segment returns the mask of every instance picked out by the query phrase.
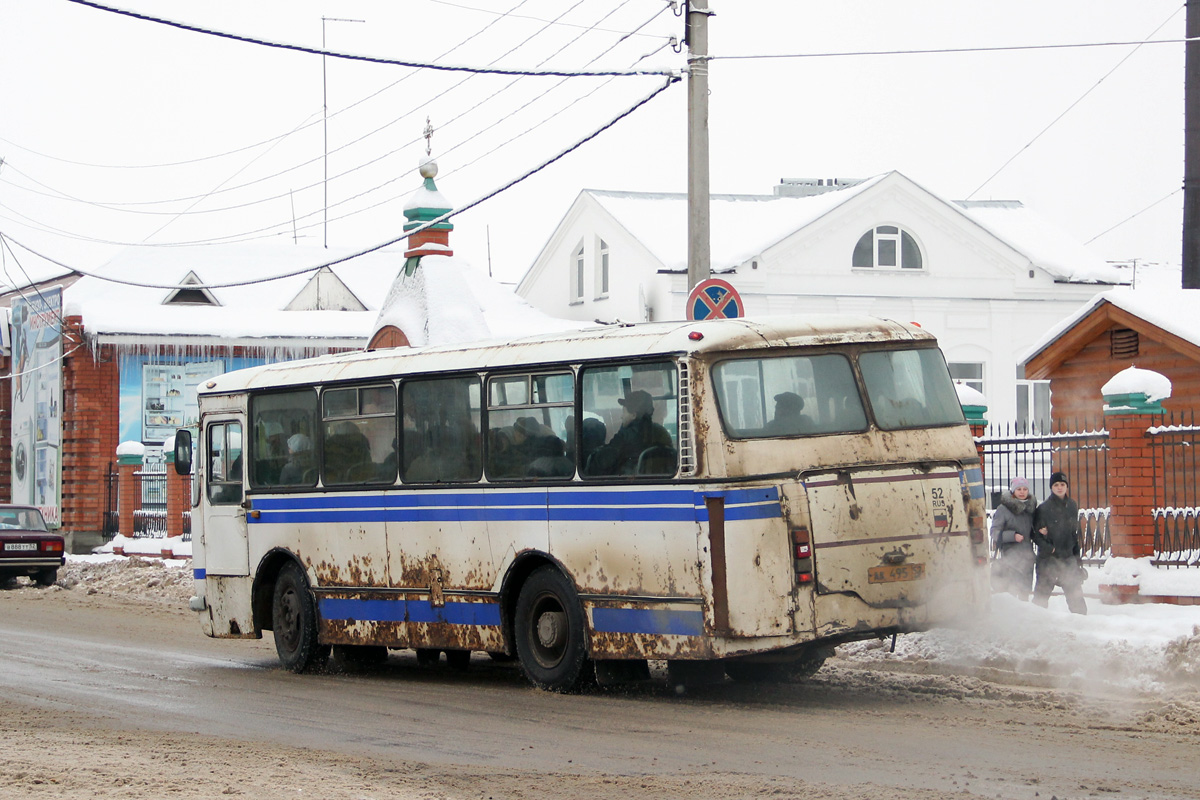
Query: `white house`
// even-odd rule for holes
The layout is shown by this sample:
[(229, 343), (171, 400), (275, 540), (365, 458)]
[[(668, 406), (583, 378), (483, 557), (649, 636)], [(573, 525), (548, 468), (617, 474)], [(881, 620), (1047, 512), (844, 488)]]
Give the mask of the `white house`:
[[(1016, 201), (953, 202), (942, 199), (896, 171), (864, 181), (785, 181), (773, 195), (713, 195), (711, 205), (711, 262), (713, 274), (729, 281), (739, 291), (749, 314), (858, 313), (915, 322), (938, 336), (954, 376), (987, 396), (990, 421), (1045, 422), (1049, 417), (1049, 384), (1018, 379), (1018, 357), (1047, 330), (1108, 285), (1127, 282), (1120, 271), (1087, 254), (1083, 248)], [(628, 321), (684, 319), (687, 296), (686, 195), (586, 190), (580, 193), (520, 283), (516, 292), (547, 314), (579, 320)]]

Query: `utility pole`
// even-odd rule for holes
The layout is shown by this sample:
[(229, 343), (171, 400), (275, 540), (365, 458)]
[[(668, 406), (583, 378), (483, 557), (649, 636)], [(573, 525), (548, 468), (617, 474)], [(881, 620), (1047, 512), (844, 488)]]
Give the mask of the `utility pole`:
[[(1188, 41), (1185, 45), (1185, 156), (1182, 273), (1182, 289), (1200, 289), (1200, 42)], [(1186, 0), (1186, 37), (1190, 40), (1200, 36), (1200, 0)]]
[(708, 45), (708, 19), (713, 13), (708, 6), (708, 0), (689, 0), (686, 4), (686, 28), (685, 43), (688, 48), (688, 290), (711, 276), (709, 147), (708, 126), (708, 72), (709, 68)]
[[(322, 60), (323, 107), (323, 134), (324, 138), (323, 153), (324, 174), (323, 183), (324, 192), (323, 213), (323, 232), (324, 248), (328, 248), (328, 178), (328, 129), (327, 76), (326, 63), (327, 57), (323, 53)], [(362, 23), (366, 20), (338, 18), (330, 18), (322, 16), (322, 36), (321, 47), (322, 51), (326, 51), (326, 22), (330, 21)]]

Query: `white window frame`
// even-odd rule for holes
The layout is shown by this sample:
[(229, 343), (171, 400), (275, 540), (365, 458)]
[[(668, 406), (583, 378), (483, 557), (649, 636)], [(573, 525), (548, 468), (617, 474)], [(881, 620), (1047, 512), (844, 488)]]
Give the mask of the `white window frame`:
[[(911, 230), (897, 224), (883, 223), (873, 227), (858, 238), (852, 254), (852, 268), (861, 270), (870, 269), (900, 273), (926, 273), (926, 254), (919, 240)], [(865, 236), (871, 236), (871, 265), (858, 265), (853, 263), (853, 257), (859, 243)], [(918, 267), (905, 266), (903, 241), (906, 236), (911, 240), (921, 261)], [(880, 247), (882, 242), (890, 242), (894, 245), (895, 263), (882, 265), (880, 258)], [(884, 231), (885, 228), (892, 228), (896, 232)]]
[(1019, 429), (1032, 432), (1045, 433), (1050, 431), (1052, 406), (1050, 380), (1032, 380), (1018, 379), (1016, 385), (1016, 421)]
[[(948, 361), (947, 364), (953, 381), (957, 384), (963, 384), (969, 386), (986, 396), (986, 366), (983, 362), (967, 361)], [(956, 373), (956, 367), (978, 368), (978, 377), (971, 375), (960, 375)], [(965, 370), (957, 370), (959, 373)]]
[(601, 238), (597, 237), (596, 242), (596, 275), (595, 296), (596, 300), (606, 299), (609, 295), (610, 279), (610, 249), (608, 243)]
[(585, 245), (581, 240), (577, 248), (573, 249), (569, 263), (569, 273), (570, 293), (569, 304), (574, 305), (583, 303), (584, 297), (585, 251)]

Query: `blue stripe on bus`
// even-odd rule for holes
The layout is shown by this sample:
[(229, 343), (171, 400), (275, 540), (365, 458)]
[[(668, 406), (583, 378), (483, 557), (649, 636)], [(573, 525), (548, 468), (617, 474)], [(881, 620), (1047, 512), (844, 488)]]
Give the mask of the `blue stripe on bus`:
[(429, 600), (389, 599), (363, 599), (321, 598), (318, 604), (321, 617), (326, 620), (339, 621), (352, 621), (427, 623), (445, 623), (457, 625), (488, 626), (498, 626), (502, 623), (499, 603), (482, 603), (448, 602), (442, 607), (434, 607)]
[(258, 517), (249, 517), (250, 524), (361, 522), (443, 522), (556, 521), (707, 522), (706, 497), (722, 497), (725, 501), (725, 520), (732, 521), (778, 518), (782, 514), (777, 486), (755, 489), (708, 492), (685, 490), (617, 491), (594, 490), (470, 493), (464, 492), (415, 494), (261, 498), (253, 501)]
[(664, 635), (701, 636), (703, 632), (703, 612), (693, 610), (607, 608), (594, 608), (592, 614), (594, 631), (602, 633), (618, 633)]
[(201, 568), (195, 568), (193, 571), (193, 578), (196, 580), (204, 580), (206, 577), (206, 573), (205, 569)]

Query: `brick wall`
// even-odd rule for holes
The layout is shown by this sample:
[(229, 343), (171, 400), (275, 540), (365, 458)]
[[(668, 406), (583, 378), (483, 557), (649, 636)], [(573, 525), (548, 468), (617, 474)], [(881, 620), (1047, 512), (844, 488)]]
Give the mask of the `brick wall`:
[(1138, 356), (1131, 358), (1114, 359), (1111, 355), (1109, 328), (1093, 339), (1078, 353), (1056, 368), (1051, 378), (1053, 418), (1060, 423), (1092, 416), (1103, 406), (1102, 386), (1117, 373), (1131, 366), (1161, 373), (1172, 381), (1172, 397), (1162, 403), (1165, 410), (1200, 408), (1200, 363), (1142, 334), (1139, 338)]
[[(64, 359), (63, 386), (62, 523), (64, 530), (96, 532), (102, 530), (107, 501), (105, 476), (115, 459), (119, 426), (119, 372), (115, 353), (111, 347), (101, 347), (98, 354), (84, 345)], [(64, 349), (69, 351), (84, 341), (82, 319), (77, 316), (68, 316), (64, 333)]]

